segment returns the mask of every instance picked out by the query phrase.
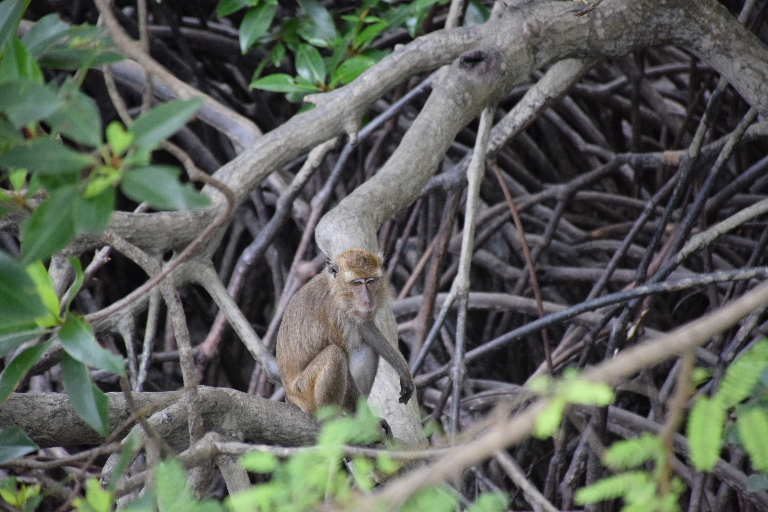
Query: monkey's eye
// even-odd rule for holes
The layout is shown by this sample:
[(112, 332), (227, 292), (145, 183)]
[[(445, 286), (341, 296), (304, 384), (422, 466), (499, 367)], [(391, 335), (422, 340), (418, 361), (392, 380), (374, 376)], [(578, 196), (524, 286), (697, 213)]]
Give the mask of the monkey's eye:
[(365, 282), (365, 280), (363, 279), (358, 279), (351, 281), (351, 283), (354, 286), (362, 286)]
[(370, 285), (374, 284), (376, 282), (376, 278), (368, 278), (366, 281), (367, 284)]

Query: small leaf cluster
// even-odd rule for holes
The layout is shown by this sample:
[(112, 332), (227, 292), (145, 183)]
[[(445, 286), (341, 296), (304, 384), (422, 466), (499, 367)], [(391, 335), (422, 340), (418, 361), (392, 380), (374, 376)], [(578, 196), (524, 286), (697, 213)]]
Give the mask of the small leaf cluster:
[[(618, 473), (603, 479), (589, 486), (579, 489), (575, 495), (575, 502), (580, 505), (618, 498), (622, 498), (624, 502), (622, 512), (644, 512), (648, 511), (669, 512), (679, 512), (678, 497), (686, 489), (681, 480), (675, 477), (669, 483), (669, 492), (663, 494), (659, 487), (664, 476), (663, 471), (667, 464), (667, 454), (660, 437), (644, 432), (639, 437), (615, 442), (607, 450), (603, 457), (603, 463)], [(640, 466), (650, 462), (654, 470), (648, 471)]]
[[(711, 471), (716, 464), (724, 441), (740, 444), (748, 454), (753, 468), (763, 473), (762, 477), (757, 476), (750, 481), (759, 488), (768, 488), (763, 486), (768, 472), (768, 382), (768, 339), (763, 338), (757, 340), (728, 367), (714, 396), (701, 395), (696, 398), (690, 412), (687, 427), (691, 463), (697, 471)], [(731, 420), (727, 417), (732, 411)]]
[(570, 404), (575, 404), (605, 406), (610, 404), (613, 399), (613, 390), (608, 386), (602, 383), (590, 382), (580, 377), (579, 372), (573, 369), (567, 369), (561, 379), (554, 380), (546, 376), (542, 376), (532, 380), (527, 386), (530, 390), (548, 398), (545, 409), (539, 413), (536, 419), (532, 433), (536, 438), (545, 439), (554, 435), (560, 425), (566, 407)]
[(31, 512), (35, 510), (42, 500), (41, 490), (39, 485), (26, 486), (26, 485), (18, 485), (16, 476), (12, 476), (0, 481), (0, 498), (10, 506), (23, 512)]
[[(164, 103), (141, 114), (127, 129), (115, 121), (104, 128), (95, 101), (79, 89), (87, 68), (121, 59), (104, 29), (88, 25), (70, 26), (51, 13), (31, 25), (21, 38), (15, 34), (30, 0), (1, 0), (0, 11), (0, 216), (10, 212), (27, 216), (20, 226), (20, 249), (18, 258), (0, 250), (0, 356), (13, 356), (0, 375), (0, 402), (6, 399), (47, 348), (58, 338), (64, 350), (61, 362), (63, 384), (82, 420), (104, 436), (108, 433), (107, 398), (92, 383), (88, 367), (124, 375), (124, 360), (100, 347), (84, 318), (69, 310), (72, 302), (85, 280), (79, 259), (69, 258), (76, 278), (63, 297), (58, 298), (43, 262), (64, 248), (76, 235), (99, 232), (105, 228), (114, 209), (118, 190), (129, 198), (157, 209), (179, 209), (206, 206), (209, 200), (190, 185), (180, 183), (178, 168), (151, 164), (151, 154), (163, 140), (175, 133), (195, 114), (201, 102), (197, 99)], [(67, 78), (45, 82), (44, 69), (63, 70)], [(13, 432), (0, 433), (0, 452), (5, 435)]]
[[(412, 38), (416, 35), (425, 16), (434, 5), (446, 3), (447, 0), (420, 0), (398, 4), (376, 0), (364, 0), (350, 13), (340, 14), (329, 11), (318, 0), (297, 0), (300, 9), (297, 15), (277, 19), (278, 7), (277, 0), (220, 0), (217, 7), (217, 15), (226, 16), (245, 8), (245, 13), (239, 27), (240, 50), (245, 53), (252, 47), (262, 45), (270, 48), (268, 54), (256, 68), (250, 87), (263, 90), (285, 93), (289, 101), (298, 102), (307, 94), (327, 91), (350, 82), (386, 55), (387, 51), (374, 48), (373, 43), (384, 31), (398, 27), (405, 27)], [(279, 68), (291, 65), (295, 73), (278, 72), (261, 76), (267, 66)], [(476, 18), (487, 19), (488, 13), (478, 4), (472, 10)]]

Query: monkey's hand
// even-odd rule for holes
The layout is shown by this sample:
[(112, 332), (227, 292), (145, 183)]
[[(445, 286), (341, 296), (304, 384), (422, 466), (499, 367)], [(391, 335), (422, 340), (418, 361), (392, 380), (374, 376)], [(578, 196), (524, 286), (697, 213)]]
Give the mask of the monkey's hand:
[(400, 393), (399, 403), (407, 404), (411, 397), (413, 393), (413, 387), (412, 383), (408, 380), (401, 378), (400, 381), (401, 390)]

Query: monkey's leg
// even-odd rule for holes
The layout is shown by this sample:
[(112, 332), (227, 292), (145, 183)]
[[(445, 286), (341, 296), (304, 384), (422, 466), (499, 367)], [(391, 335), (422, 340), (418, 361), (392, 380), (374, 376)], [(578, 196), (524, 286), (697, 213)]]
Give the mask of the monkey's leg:
[(345, 399), (348, 387), (351, 383), (349, 377), (349, 371), (346, 353), (336, 345), (329, 345), (314, 358), (299, 375), (294, 384), (299, 399), (305, 406), (299, 405), (305, 412), (310, 413), (326, 405), (335, 405), (341, 408), (345, 408)]

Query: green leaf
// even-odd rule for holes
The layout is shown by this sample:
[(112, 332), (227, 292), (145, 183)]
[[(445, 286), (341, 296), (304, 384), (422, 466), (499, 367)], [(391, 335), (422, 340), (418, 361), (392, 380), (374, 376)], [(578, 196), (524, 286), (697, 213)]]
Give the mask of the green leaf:
[(107, 141), (115, 155), (123, 155), (129, 148), (133, 142), (133, 134), (125, 130), (122, 124), (118, 121), (111, 121), (106, 129), (106, 135)]
[(429, 487), (415, 493), (405, 502), (400, 510), (403, 512), (418, 512), (422, 511), (439, 512), (443, 511), (447, 512), (455, 510), (455, 505), (459, 499), (442, 487)]
[(743, 445), (749, 456), (753, 468), (759, 471), (764, 471), (768, 470), (768, 432), (768, 411), (761, 407), (757, 406), (743, 407), (737, 407), (737, 421), (738, 431)]
[(49, 47), (65, 36), (70, 27), (65, 23), (60, 20), (57, 14), (51, 13), (41, 18), (31, 26), (22, 38), (22, 41), (29, 52), (33, 57), (39, 57)]
[(635, 468), (647, 461), (656, 461), (664, 457), (664, 448), (660, 439), (656, 436), (647, 433), (643, 433), (636, 438), (616, 441), (607, 449), (603, 457), (603, 463), (615, 469), (623, 470)]
[(43, 84), (43, 75), (39, 66), (20, 40), (14, 36), (7, 47), (5, 53), (0, 61), (0, 82), (4, 82), (18, 79), (30, 81), (37, 84)]
[(0, 356), (4, 356), (10, 353), (26, 342), (51, 332), (51, 330), (38, 328), (34, 322), (30, 322), (25, 324), (15, 324), (3, 323), (2, 328), (3, 334), (0, 334)]
[(111, 512), (114, 501), (113, 493), (111, 491), (103, 490), (96, 478), (90, 478), (85, 483), (86, 490), (84, 498), (78, 497), (74, 498), (72, 502), (76, 509), (80, 512)]
[(30, 0), (5, 0), (0, 3), (0, 53), (9, 39), (16, 33), (16, 29), (23, 14), (29, 4)]
[(261, 78), (252, 81), (249, 87), (269, 91), (285, 93), (308, 93), (320, 91), (315, 84), (305, 85), (298, 84), (294, 78), (289, 75), (282, 73), (278, 73), (265, 76)]
[(154, 149), (163, 140), (171, 136), (184, 126), (196, 112), (202, 103), (202, 99), (195, 98), (188, 100), (172, 100), (156, 107), (144, 113), (138, 117), (128, 131), (134, 136), (134, 142), (137, 147), (144, 150)]
[(16, 388), (18, 384), (31, 367), (36, 363), (45, 350), (50, 346), (52, 342), (48, 342), (27, 348), (13, 359), (3, 371), (0, 375), (0, 402), (5, 401)]
[(759, 379), (761, 371), (768, 365), (768, 339), (763, 338), (753, 343), (751, 347), (730, 364), (725, 374), (715, 397), (727, 408), (734, 406), (750, 396)]
[(60, 97), (63, 101), (63, 107), (45, 119), (54, 130), (74, 141), (92, 147), (98, 146), (102, 141), (102, 128), (100, 115), (93, 99), (76, 89), (74, 85), (66, 81), (60, 90)]
[(75, 273), (75, 279), (67, 291), (65, 296), (67, 297), (65, 311), (69, 311), (72, 301), (79, 291), (84, 281), (84, 275), (80, 261), (75, 256), (68, 256), (68, 260)]
[(603, 406), (609, 405), (613, 398), (613, 391), (611, 387), (601, 383), (588, 382), (578, 378), (573, 379), (567, 379), (558, 383), (558, 394), (564, 398), (567, 402), (579, 404)]
[(86, 367), (80, 362), (75, 360), (65, 352), (61, 359), (61, 369), (65, 390), (75, 411), (82, 420), (105, 438), (109, 434), (108, 417), (108, 397), (92, 385), (90, 376)]
[(270, 51), (269, 58), (274, 66), (279, 66), (285, 57), (286, 53), (286, 49), (285, 45), (281, 42), (277, 42)]
[(219, 17), (223, 17), (233, 13), (243, 8), (248, 6), (252, 6), (256, 4), (258, 0), (220, 0), (217, 5), (216, 10), (216, 15)]
[(296, 53), (295, 64), (297, 73), (307, 81), (315, 83), (324, 83), (326, 72), (322, 57), (317, 49), (311, 45), (301, 44)]
[(37, 172), (51, 175), (71, 173), (75, 173), (86, 167), (97, 164), (95, 160), (91, 155), (80, 153), (63, 145), (60, 141), (48, 137), (40, 137), (10, 148), (0, 159), (0, 166), (20, 168), (24, 168), (32, 172)]
[(75, 235), (74, 227), (72, 219), (71, 208), (78, 194), (77, 186), (66, 186), (54, 192), (49, 198), (39, 205), (28, 220), (22, 225), (21, 236), (22, 240), (21, 249), (21, 264), (27, 264), (33, 261), (46, 259), (64, 247)]
[(277, 0), (261, 0), (257, 6), (249, 10), (243, 18), (239, 30), (239, 41), (242, 54), (245, 54), (252, 45), (268, 31), (277, 10)]
[(582, 505), (621, 497), (628, 493), (634, 488), (646, 488), (650, 485), (655, 489), (649, 473), (641, 471), (635, 471), (611, 476), (603, 479), (589, 486), (577, 490), (573, 500), (577, 505)]
[[(107, 226), (115, 203), (116, 191), (113, 187), (106, 187), (101, 193), (92, 197), (85, 198), (80, 195), (76, 196), (74, 204), (72, 206), (72, 211), (75, 233), (79, 234), (87, 232), (94, 233), (98, 233), (104, 230)], [(107, 182), (111, 183), (117, 180), (108, 180)]]
[(221, 504), (211, 498), (197, 502), (192, 493), (187, 483), (187, 476), (181, 464), (176, 459), (166, 459), (158, 464), (155, 470), (155, 487), (158, 509), (162, 511), (179, 510), (202, 512), (220, 512), (224, 510)]
[(72, 314), (68, 314), (65, 322), (60, 329), (58, 335), (64, 349), (71, 357), (79, 362), (89, 366), (111, 372), (121, 376), (125, 376), (124, 363), (122, 357), (113, 354), (99, 345), (95, 339), (91, 327), (79, 316)]
[(481, 494), (473, 504), (465, 510), (467, 512), (502, 512), (508, 509), (509, 499), (506, 494), (498, 492), (494, 492)]
[(366, 45), (388, 27), (387, 22), (381, 21), (376, 23), (375, 23), (368, 26), (355, 37), (353, 44), (353, 48), (356, 50)]
[(540, 439), (545, 439), (553, 435), (559, 427), (561, 422), (566, 402), (561, 397), (555, 397), (549, 401), (544, 410), (539, 413), (535, 421), (532, 435)]
[(328, 43), (339, 36), (332, 18), (328, 10), (324, 7), (316, 0), (298, 0), (299, 5), (309, 17), (311, 22), (302, 27), (301, 34), (307, 41), (314, 44), (319, 41)]
[(14, 79), (0, 83), (0, 112), (4, 113), (17, 129), (47, 117), (61, 107), (63, 103), (54, 92), (42, 84), (23, 79)]
[(46, 309), (37, 292), (35, 284), (26, 272), (23, 266), (5, 252), (0, 250), (0, 303), (4, 304), (0, 309), (0, 324), (9, 321), (32, 320), (47, 313)]
[(38, 294), (46, 308), (48, 313), (47, 317), (53, 322), (44, 324), (42, 326), (48, 327), (56, 324), (59, 317), (60, 308), (60, 304), (47, 270), (41, 261), (38, 260), (26, 266), (25, 270), (34, 283)]
[(689, 443), (689, 452), (692, 465), (698, 471), (712, 471), (720, 454), (723, 432), (726, 416), (726, 409), (719, 400), (713, 400), (706, 396), (698, 396), (695, 401), (689, 414), (687, 429), (687, 435)]
[(0, 464), (1, 464), (35, 451), (39, 449), (37, 445), (17, 426), (14, 426), (0, 430)]
[(266, 452), (253, 452), (243, 455), (240, 459), (240, 463), (247, 471), (255, 473), (271, 473), (278, 467), (278, 460), (273, 454)]
[(177, 168), (170, 166), (153, 165), (130, 170), (125, 173), (121, 185), (122, 192), (127, 196), (137, 202), (147, 201), (154, 209), (175, 210), (193, 208), (205, 206), (209, 203), (208, 199), (194, 189), (191, 185), (180, 183), (178, 177), (179, 172)]

